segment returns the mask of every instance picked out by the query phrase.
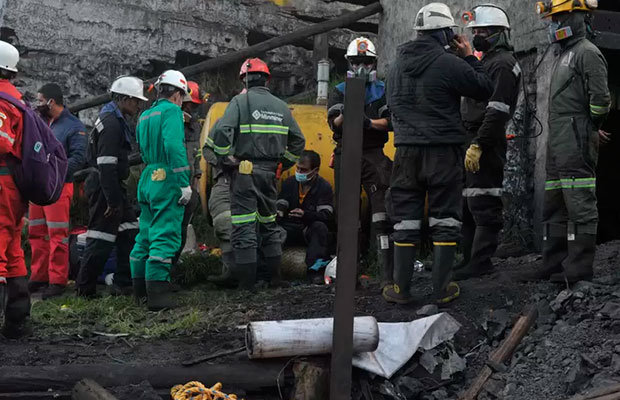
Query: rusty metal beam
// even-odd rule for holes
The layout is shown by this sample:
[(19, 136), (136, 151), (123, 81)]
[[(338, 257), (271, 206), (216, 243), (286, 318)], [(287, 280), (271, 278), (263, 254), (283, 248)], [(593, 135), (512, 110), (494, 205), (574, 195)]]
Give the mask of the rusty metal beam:
[(353, 350), (353, 329), (355, 305), (355, 292), (358, 256), (358, 234), (361, 176), (362, 140), (365, 91), (365, 81), (358, 78), (347, 78), (346, 85), (342, 153), (342, 164), (340, 171), (339, 188), (337, 254), (338, 264), (336, 282), (336, 295), (334, 309), (334, 327), (331, 366), (330, 400), (349, 400), (351, 396), (352, 362)]

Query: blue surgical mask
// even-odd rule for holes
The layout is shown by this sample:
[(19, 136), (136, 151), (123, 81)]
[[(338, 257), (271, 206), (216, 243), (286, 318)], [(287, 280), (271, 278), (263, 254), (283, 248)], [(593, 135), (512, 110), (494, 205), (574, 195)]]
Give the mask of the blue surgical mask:
[(295, 172), (295, 177), (298, 182), (303, 183), (308, 182), (308, 174), (297, 172)]

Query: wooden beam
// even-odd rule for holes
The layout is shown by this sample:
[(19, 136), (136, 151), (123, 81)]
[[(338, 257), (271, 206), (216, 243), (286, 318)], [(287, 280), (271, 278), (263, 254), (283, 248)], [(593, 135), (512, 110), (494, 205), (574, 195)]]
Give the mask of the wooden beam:
[(347, 78), (346, 85), (342, 153), (342, 164), (340, 169), (338, 210), (338, 249), (337, 254), (338, 264), (336, 280), (336, 295), (334, 307), (334, 327), (331, 365), (330, 400), (349, 400), (351, 396), (354, 315), (355, 309), (355, 292), (358, 257), (358, 235), (361, 175), (362, 141), (365, 90), (365, 80), (357, 78)]
[[(327, 32), (334, 29), (345, 27), (357, 21), (383, 11), (379, 1), (334, 19), (311, 25), (288, 34), (270, 39), (260, 43), (238, 51), (233, 52), (180, 69), (188, 78), (207, 71), (222, 67), (235, 62), (240, 62), (247, 58), (261, 54), (272, 49), (292, 44), (300, 40)], [(68, 108), (74, 113), (93, 107), (100, 105), (110, 100), (109, 94), (104, 94), (76, 102)], [(153, 78), (148, 81), (152, 82), (157, 78)]]

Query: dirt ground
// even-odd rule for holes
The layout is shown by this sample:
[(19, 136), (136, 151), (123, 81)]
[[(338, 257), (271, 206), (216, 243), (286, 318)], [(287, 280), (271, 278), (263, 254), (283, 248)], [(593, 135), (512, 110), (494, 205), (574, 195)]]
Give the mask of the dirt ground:
[[(566, 287), (545, 283), (521, 284), (514, 277), (523, 269), (540, 264), (540, 257), (535, 255), (497, 260), (498, 272), (482, 279), (472, 279), (461, 283), (461, 298), (442, 308), (463, 325), (454, 340), (454, 348), (467, 362), (467, 368), (447, 382), (436, 381), (414, 391), (400, 390), (400, 394), (387, 394), (381, 388), (385, 381), (358, 371), (355, 380), (370, 383), (373, 399), (453, 399), (468, 386), (486, 361), (490, 350), (497, 346), (525, 305), (538, 305), (541, 316), (503, 373), (496, 373), (479, 398), (484, 399), (566, 399), (571, 394), (590, 387), (607, 383), (620, 371), (620, 321), (620, 273), (617, 269), (620, 241), (601, 245), (597, 254), (595, 283), (583, 284), (570, 292), (570, 299), (558, 305), (555, 297)], [(251, 321), (331, 317), (335, 295), (335, 287), (298, 284), (289, 289), (263, 290), (253, 295), (207, 286), (196, 287), (177, 293), (182, 309), (149, 314), (129, 300), (106, 297), (88, 302), (68, 296), (57, 300), (34, 303), (33, 310), (34, 336), (30, 339), (1, 342), (3, 348), (1, 366), (35, 366), (77, 364), (135, 364), (157, 366), (179, 366), (185, 361), (222, 350), (235, 349), (244, 345), (244, 330), (239, 328)], [(409, 321), (420, 317), (415, 313), (424, 303), (407, 306), (387, 305), (380, 296), (377, 282), (360, 289), (356, 292), (356, 315), (373, 315), (380, 322)], [(430, 273), (424, 272), (415, 277), (414, 290), (423, 297), (430, 292)], [(201, 364), (205, 366), (245, 359), (245, 354), (239, 353)], [(280, 397), (265, 392), (247, 394), (246, 399), (267, 399)], [(489, 328), (494, 314), (504, 316), (495, 330)], [(404, 380), (398, 376), (391, 380), (397, 388)], [(134, 394), (124, 395), (121, 389), (118, 398), (137, 398)], [(122, 334), (116, 338), (102, 334)], [(355, 398), (368, 398), (357, 394)]]

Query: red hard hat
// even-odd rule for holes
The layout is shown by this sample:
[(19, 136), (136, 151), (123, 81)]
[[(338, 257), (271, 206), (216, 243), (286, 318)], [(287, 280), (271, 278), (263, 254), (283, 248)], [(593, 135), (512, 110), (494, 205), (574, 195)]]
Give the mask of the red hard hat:
[(251, 58), (253, 59), (248, 59), (242, 64), (240, 72), (240, 79), (243, 79), (247, 73), (259, 73), (257, 72), (263, 73), (270, 77), (270, 72), (268, 67), (265, 62), (258, 58)]
[(188, 87), (190, 92), (189, 94), (191, 97), (191, 102), (194, 103), (198, 104), (202, 104), (203, 102), (200, 96), (200, 89), (198, 83), (193, 81), (188, 81)]

